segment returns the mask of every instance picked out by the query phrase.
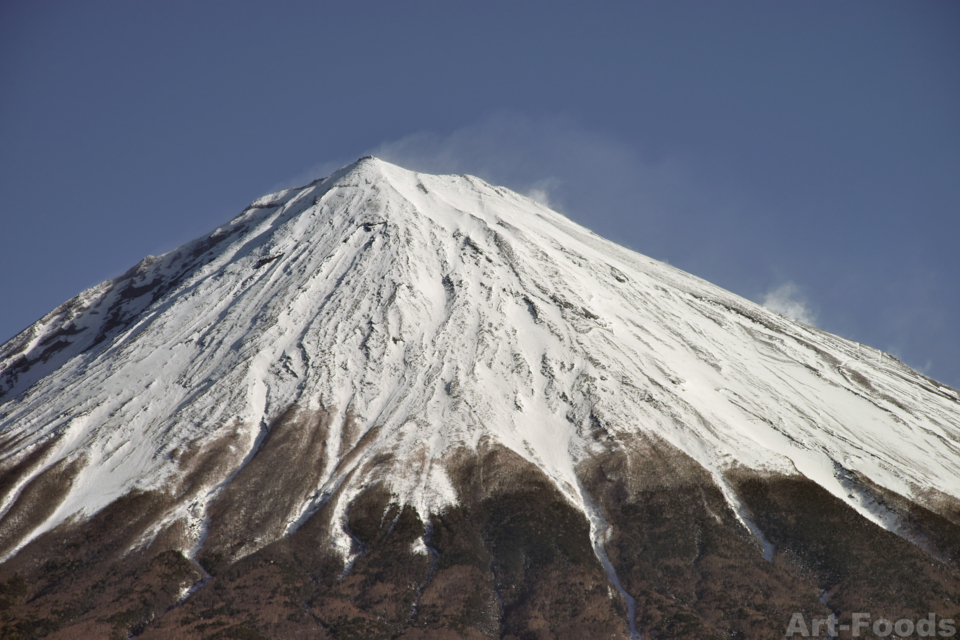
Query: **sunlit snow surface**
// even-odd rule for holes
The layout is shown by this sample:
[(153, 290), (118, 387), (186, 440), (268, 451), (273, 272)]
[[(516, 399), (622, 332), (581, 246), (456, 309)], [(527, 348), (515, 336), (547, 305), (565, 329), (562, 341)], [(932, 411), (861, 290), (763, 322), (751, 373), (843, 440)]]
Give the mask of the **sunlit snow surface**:
[[(679, 447), (711, 471), (737, 506), (721, 475), (733, 466), (804, 474), (880, 525), (896, 530), (897, 524), (882, 507), (843, 482), (850, 470), (924, 504), (929, 488), (960, 498), (960, 402), (955, 391), (919, 375), (886, 354), (795, 322), (662, 263), (624, 249), (523, 196), (472, 177), (420, 175), (375, 159), (364, 159), (315, 184), (266, 196), (209, 236), (142, 264), (120, 284), (106, 283), (85, 292), (0, 348), (0, 373), (22, 362), (0, 405), (0, 434), (22, 438), (7, 458), (58, 432), (55, 454), (43, 465), (85, 451), (89, 461), (64, 503), (34, 536), (82, 510), (92, 514), (133, 488), (160, 488), (177, 469), (169, 452), (239, 425), (248, 457), (273, 419), (293, 403), (336, 412), (329, 436), (324, 482), (305, 502), (290, 531), (340, 482), (348, 482), (339, 513), (366, 480), (348, 473), (381, 450), (411, 461), (408, 472), (388, 477), (396, 496), (425, 514), (457, 499), (438, 459), (453, 446), (473, 447), (484, 437), (503, 444), (542, 468), (569, 499), (598, 523), (573, 469), (605, 444), (589, 435), (598, 425), (610, 435), (651, 432)], [(353, 462), (337, 470), (344, 416), (356, 414), (361, 433), (378, 426), (375, 444)], [(63, 347), (44, 362), (40, 356), (55, 334)], [(204, 504), (193, 504), (190, 512), (202, 522)], [(203, 498), (209, 503), (219, 487), (211, 486)]]

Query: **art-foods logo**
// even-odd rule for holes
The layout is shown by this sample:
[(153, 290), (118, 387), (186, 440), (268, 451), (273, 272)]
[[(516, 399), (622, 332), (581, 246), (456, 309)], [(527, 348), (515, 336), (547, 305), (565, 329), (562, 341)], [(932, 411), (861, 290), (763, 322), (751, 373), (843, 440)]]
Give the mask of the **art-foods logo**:
[(857, 612), (852, 614), (850, 622), (841, 624), (839, 618), (832, 614), (826, 618), (813, 618), (808, 621), (802, 613), (794, 613), (785, 633), (787, 638), (808, 637), (839, 637), (842, 632), (845, 637), (918, 637), (922, 638), (953, 637), (957, 634), (953, 619), (938, 618), (933, 612), (923, 618), (915, 620), (905, 618), (894, 621), (883, 618), (873, 619), (870, 613)]

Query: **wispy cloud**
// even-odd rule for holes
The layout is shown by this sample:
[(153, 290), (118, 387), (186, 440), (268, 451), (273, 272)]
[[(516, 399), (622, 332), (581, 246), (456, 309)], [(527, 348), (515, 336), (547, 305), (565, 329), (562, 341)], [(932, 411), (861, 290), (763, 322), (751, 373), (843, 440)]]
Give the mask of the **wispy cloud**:
[(816, 327), (816, 313), (810, 308), (809, 303), (796, 284), (792, 282), (787, 282), (767, 292), (761, 304), (767, 308), (793, 320)]
[(688, 199), (693, 190), (681, 163), (674, 158), (652, 163), (641, 157), (636, 149), (601, 132), (584, 128), (571, 118), (562, 116), (531, 117), (509, 111), (502, 111), (445, 135), (432, 132), (418, 132), (393, 141), (388, 141), (369, 151), (373, 155), (410, 169), (431, 173), (468, 173), (525, 194), (547, 206), (565, 213), (602, 234), (612, 235), (617, 227), (645, 225), (649, 233), (655, 233), (678, 198)]
[[(719, 211), (725, 205), (696, 187), (684, 162), (675, 156), (646, 160), (636, 148), (605, 133), (583, 127), (572, 118), (564, 116), (532, 117), (512, 111), (500, 111), (448, 133), (422, 131), (384, 142), (357, 155), (372, 155), (415, 171), (438, 174), (471, 173), (493, 184), (506, 186), (572, 218), (599, 233), (660, 259), (668, 258), (667, 237), (675, 234), (677, 217), (693, 211)], [(298, 186), (324, 176), (357, 158), (353, 157), (320, 163), (274, 186), (274, 190)], [(643, 237), (644, 246), (632, 246), (634, 237)], [(643, 230), (635, 233), (624, 233), (625, 229)]]
[(558, 211), (562, 211), (562, 207), (557, 203), (554, 194), (562, 182), (556, 177), (551, 177), (536, 182), (526, 191), (526, 195), (537, 202), (547, 207)]

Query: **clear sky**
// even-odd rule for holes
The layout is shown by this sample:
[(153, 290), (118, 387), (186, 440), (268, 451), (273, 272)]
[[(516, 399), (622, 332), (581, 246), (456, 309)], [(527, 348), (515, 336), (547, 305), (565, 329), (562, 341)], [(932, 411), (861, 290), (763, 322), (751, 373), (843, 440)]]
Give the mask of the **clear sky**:
[(960, 388), (960, 2), (947, 1), (579, 2), (140, 2), (0, 2), (0, 341), (6, 340), (79, 291), (125, 271), (147, 254), (160, 254), (229, 220), (252, 200), (275, 188), (307, 182), (368, 152), (421, 171), (474, 174), (536, 196), (600, 234), (757, 301), (777, 306), (840, 335), (885, 350), (931, 376)]

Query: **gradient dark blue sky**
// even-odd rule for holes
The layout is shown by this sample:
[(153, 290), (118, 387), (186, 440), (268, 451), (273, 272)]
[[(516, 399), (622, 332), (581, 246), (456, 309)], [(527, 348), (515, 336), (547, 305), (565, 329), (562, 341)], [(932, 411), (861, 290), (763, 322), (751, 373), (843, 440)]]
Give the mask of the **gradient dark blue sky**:
[(370, 152), (418, 170), (470, 173), (539, 196), (598, 233), (760, 302), (776, 289), (810, 313), (819, 327), (894, 353), (909, 365), (960, 388), (960, 3), (951, 1), (564, 2), (194, 2), (3, 2), (0, 12), (0, 341), (7, 339), (80, 290), (123, 272), (145, 255), (163, 253), (227, 220), (268, 190), (305, 182)]

